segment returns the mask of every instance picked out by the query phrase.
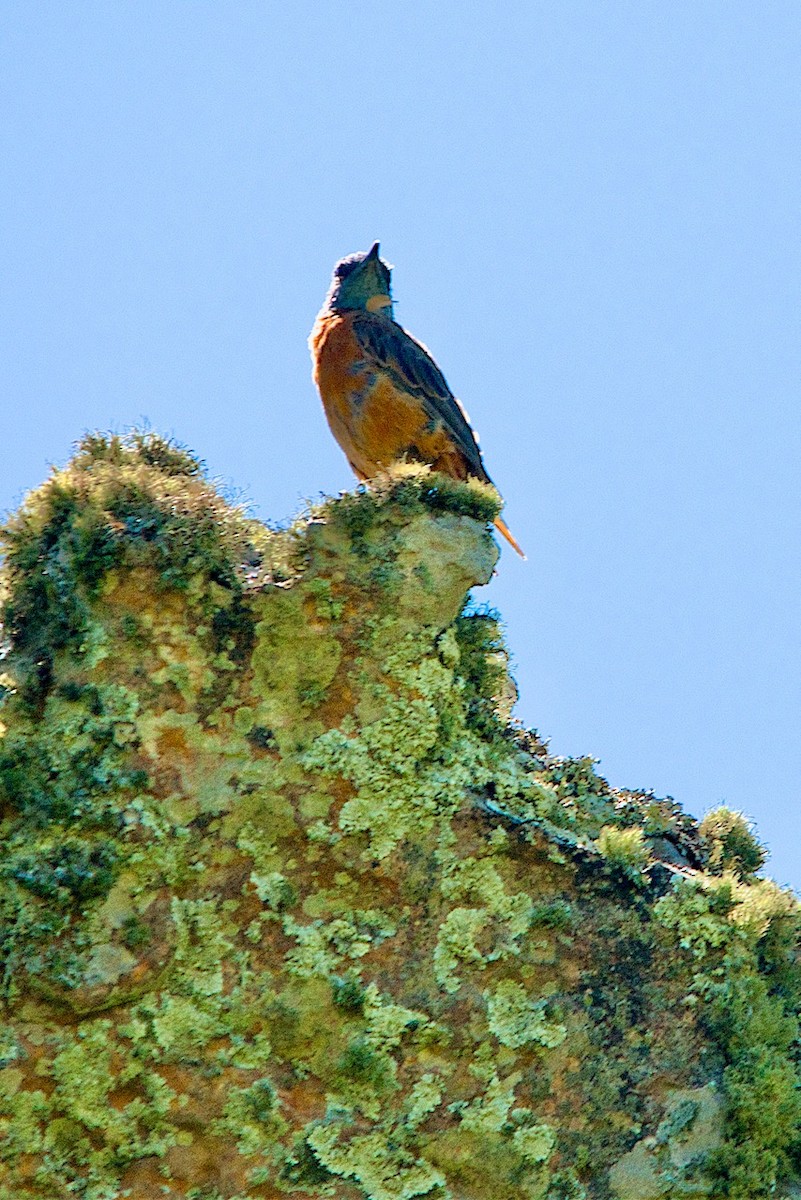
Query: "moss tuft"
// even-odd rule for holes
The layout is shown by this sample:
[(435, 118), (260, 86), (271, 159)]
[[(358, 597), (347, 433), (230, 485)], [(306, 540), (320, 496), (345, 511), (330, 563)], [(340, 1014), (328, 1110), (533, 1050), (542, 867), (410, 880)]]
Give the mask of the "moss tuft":
[(363, 485), (353, 493), (343, 494), (335, 503), (327, 502), (324, 508), (328, 518), (351, 537), (357, 550), (363, 549), (368, 533), (387, 511), (407, 521), (422, 511), (452, 514), (469, 518), (482, 523), (491, 523), (500, 512), (502, 504), (495, 488), (477, 480), (457, 481), (447, 476), (431, 472), (429, 468), (412, 464), (394, 466), (383, 476), (371, 482), (369, 487)]
[(613, 825), (605, 825), (600, 831), (597, 842), (598, 850), (608, 863), (619, 868), (632, 879), (640, 880), (650, 861), (650, 852), (642, 830), (637, 827), (625, 828)]
[(367, 1084), (379, 1090), (385, 1089), (391, 1081), (391, 1074), (388, 1067), (387, 1056), (375, 1048), (366, 1038), (358, 1038), (348, 1045), (338, 1062), (338, 1073), (343, 1077), (359, 1084)]
[(90, 469), (95, 463), (109, 463), (120, 468), (142, 462), (168, 475), (194, 477), (204, 474), (204, 464), (197, 456), (174, 440), (147, 429), (134, 429), (126, 435), (112, 435), (99, 432), (86, 433), (76, 444), (76, 453), (73, 460), (75, 466), (81, 469)]
[(333, 1003), (347, 1012), (360, 1013), (364, 1010), (366, 991), (356, 976), (349, 976), (344, 978), (336, 978), (332, 980)]
[(200, 461), (156, 434), (135, 432), (124, 438), (87, 435), (72, 462), (31, 495), (1, 533), (6, 556), (7, 591), (0, 618), (22, 670), (19, 682), (20, 697), (36, 712), (49, 691), (56, 654), (68, 648), (88, 655), (92, 641), (92, 606), (110, 572), (123, 566), (153, 568), (163, 587), (187, 590), (198, 574), (235, 592), (241, 591), (246, 563), (252, 562), (255, 540), (265, 547), (270, 537), (230, 506), (204, 477)]
[(724, 807), (719, 807), (706, 814), (698, 829), (710, 845), (710, 869), (720, 871), (731, 870), (744, 879), (754, 875), (765, 863), (766, 851), (754, 834), (752, 822), (743, 814)]

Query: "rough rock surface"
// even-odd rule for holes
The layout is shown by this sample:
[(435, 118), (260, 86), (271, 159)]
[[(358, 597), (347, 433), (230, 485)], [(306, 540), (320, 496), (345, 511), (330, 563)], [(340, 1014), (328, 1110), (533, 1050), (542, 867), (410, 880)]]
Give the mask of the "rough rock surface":
[(495, 493), (413, 471), (324, 504), (288, 532), (271, 532), (222, 500), (192, 456), (150, 434), (87, 440), (7, 525), (3, 619), (7, 644), (0, 744), (1, 865), (0, 1196), (225, 1200), (292, 1195), (446, 1200), (625, 1200), (799, 1195), (798, 916), (794, 897), (757, 876), (763, 852), (741, 815), (718, 809), (699, 826), (672, 801), (610, 788), (588, 760), (562, 760), (508, 718), (514, 691), (494, 614), (463, 608), (469, 587), (488, 581), (498, 554), (486, 526), (497, 510)]

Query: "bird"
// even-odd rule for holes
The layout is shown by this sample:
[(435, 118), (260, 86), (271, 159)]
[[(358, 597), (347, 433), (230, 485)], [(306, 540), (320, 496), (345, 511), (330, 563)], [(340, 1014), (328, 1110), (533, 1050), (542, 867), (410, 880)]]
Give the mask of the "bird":
[[(329, 291), (309, 337), (314, 378), (330, 428), (359, 481), (369, 481), (398, 461), (418, 461), (456, 480), (476, 479), (495, 487), (484, 466), (478, 439), (459, 400), (454, 395), (428, 349), (394, 320), (390, 265), (381, 258), (377, 241), (368, 252), (354, 253), (336, 262)], [(524, 553), (503, 520), (498, 516), (493, 524), (523, 559)]]

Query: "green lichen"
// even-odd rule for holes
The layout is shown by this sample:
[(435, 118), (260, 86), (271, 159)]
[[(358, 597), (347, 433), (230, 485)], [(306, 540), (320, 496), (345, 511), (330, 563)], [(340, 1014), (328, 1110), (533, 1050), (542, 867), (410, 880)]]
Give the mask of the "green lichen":
[[(340, 776), (352, 783), (355, 795), (342, 806), (338, 824), (345, 833), (366, 832), (370, 856), (379, 860), (387, 857), (412, 830), (431, 829), (438, 819), (451, 817), (464, 794), (465, 788), (487, 776), (480, 749), (464, 735), (464, 711), (452, 710), (453, 672), (436, 658), (421, 658), (421, 640), (407, 637), (387, 655), (382, 665), (390, 682), (373, 684), (368, 690), (369, 708), (382, 714), (364, 723), (357, 731), (350, 723), (319, 736), (303, 760), (307, 770)], [(443, 738), (443, 708), (449, 715), (447, 730)], [(385, 634), (386, 625), (377, 634)]]
[(548, 1048), (559, 1045), (564, 1041), (567, 1032), (565, 1026), (551, 1020), (547, 1016), (548, 1002), (543, 1000), (532, 1000), (524, 987), (513, 980), (504, 980), (497, 985), (493, 992), (487, 995), (488, 1022), (490, 1030), (500, 1043), (516, 1049), (534, 1041)]
[(280, 1102), (272, 1082), (267, 1078), (259, 1078), (247, 1087), (232, 1088), (226, 1099), (223, 1115), (214, 1122), (214, 1131), (218, 1136), (232, 1138), (243, 1155), (252, 1156), (266, 1156), (272, 1160), (277, 1160), (276, 1150), (280, 1137), (286, 1132), (287, 1124), (280, 1113)]
[(430, 1194), (433, 1189), (442, 1189), (445, 1185), (445, 1177), (429, 1163), (411, 1154), (384, 1132), (354, 1135), (345, 1142), (339, 1142), (339, 1130), (334, 1126), (319, 1126), (308, 1134), (307, 1140), (320, 1164), (333, 1175), (356, 1180), (369, 1200), (410, 1200), (417, 1196)]
[(512, 1141), (515, 1148), (526, 1162), (537, 1163), (547, 1161), (553, 1151), (556, 1141), (555, 1131), (549, 1126), (545, 1124), (539, 1124), (517, 1129), (512, 1136)]
[(519, 956), (520, 941), (530, 927), (532, 919), (531, 897), (525, 892), (509, 893), (497, 868), (491, 861), (468, 858), (450, 865), (442, 881), (443, 894), (450, 900), (470, 899), (480, 902), (480, 906), (471, 907), (455, 904), (441, 924), (433, 958), (436, 977), (441, 987), (449, 992), (456, 992), (460, 986), (459, 963), (477, 964), (481, 970), (491, 963)]
[[(163, 1156), (175, 1141), (175, 1130), (167, 1116), (175, 1093), (145, 1065), (132, 1060), (121, 1073), (113, 1070), (109, 1037), (110, 1021), (97, 1021), (79, 1029), (74, 1037), (53, 1057), (49, 1074), (53, 1086), (47, 1098), (42, 1092), (0, 1094), (0, 1129), (5, 1135), (2, 1156), (13, 1163), (30, 1154), (42, 1157), (36, 1180), (45, 1189), (77, 1191), (96, 1200), (116, 1193), (115, 1181), (124, 1165), (139, 1159)], [(118, 1106), (109, 1103), (111, 1095), (125, 1086), (137, 1092), (134, 1098)]]
[(433, 1074), (427, 1073), (412, 1088), (406, 1101), (404, 1118), (406, 1126), (414, 1130), (433, 1112), (440, 1106), (443, 1095), (442, 1083)]
[(351, 1013), (359, 1013), (363, 1011), (366, 998), (366, 990), (354, 974), (344, 978), (336, 978), (332, 979), (333, 1000), (336, 1005)]
[(506, 1125), (510, 1110), (515, 1102), (515, 1085), (519, 1081), (516, 1076), (509, 1080), (502, 1080), (494, 1074), (483, 1093), (468, 1103), (458, 1102), (451, 1107), (460, 1115), (461, 1127), (465, 1130), (480, 1134), (498, 1134)]
[(334, 679), (341, 656), (341, 648), (336, 638), (309, 622), (304, 614), (306, 598), (301, 588), (287, 593), (275, 593), (265, 597), (260, 607), (265, 615), (255, 625), (255, 643), (251, 661), (254, 672), (254, 690), (260, 701), (254, 715), (257, 724), (269, 727), (280, 739), (280, 732), (299, 718), (299, 708), (314, 712), (323, 702)]

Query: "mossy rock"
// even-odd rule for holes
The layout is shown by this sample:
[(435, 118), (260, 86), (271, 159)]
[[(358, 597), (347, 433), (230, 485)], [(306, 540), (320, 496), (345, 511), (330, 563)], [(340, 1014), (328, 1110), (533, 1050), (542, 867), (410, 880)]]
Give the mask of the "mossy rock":
[(794, 897), (756, 876), (755, 840), (736, 814), (699, 825), (672, 801), (610, 787), (589, 759), (556, 759), (536, 734), (509, 722), (514, 695), (498, 615), (465, 601), (470, 588), (489, 580), (498, 555), (489, 528), (500, 503), (492, 490), (405, 468), (376, 486), (324, 502), (283, 533), (262, 527), (220, 496), (193, 455), (152, 434), (85, 438), (72, 462), (30, 497), (7, 527), (3, 614), (7, 640), (0, 739), (2, 1030), (0, 1037), (0, 1200), (34, 1198), (243, 1200), (290, 1195), (405, 1200), (418, 1196), (467, 1200), (791, 1196), (798, 1183), (798, 913)]

